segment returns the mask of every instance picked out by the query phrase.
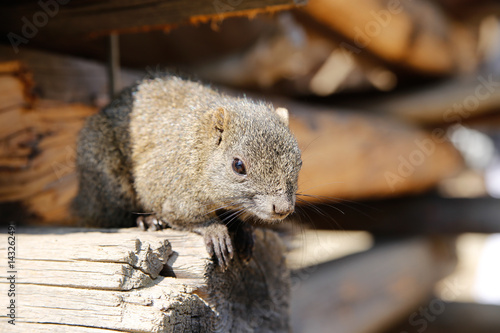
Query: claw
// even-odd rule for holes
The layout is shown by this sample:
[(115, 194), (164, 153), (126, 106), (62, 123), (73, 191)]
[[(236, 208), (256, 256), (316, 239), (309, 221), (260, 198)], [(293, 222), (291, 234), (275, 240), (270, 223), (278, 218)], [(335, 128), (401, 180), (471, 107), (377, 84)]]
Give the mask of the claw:
[(147, 230), (155, 231), (162, 230), (166, 228), (168, 228), (168, 224), (164, 221), (160, 219), (159, 219), (154, 215), (150, 215), (146, 216), (140, 215), (142, 216), (137, 217), (136, 221), (137, 225), (140, 229), (144, 231)]
[(211, 257), (215, 257), (219, 265), (224, 272), (229, 265), (230, 260), (233, 259), (233, 254), (234, 252), (231, 238), (230, 237), (226, 226), (221, 224), (216, 223), (204, 228), (203, 232), (207, 249), (207, 251)]
[(229, 259), (233, 259), (234, 255), (234, 253), (231, 239), (228, 233), (225, 238), (225, 246), (227, 253), (229, 257)]
[(214, 248), (213, 241), (211, 238), (209, 239), (205, 237), (205, 243), (207, 251), (210, 257), (213, 257), (215, 254)]
[(222, 251), (221, 246), (221, 245), (218, 240), (214, 237), (213, 236), (212, 240), (214, 251), (215, 252), (218, 263), (223, 269), (224, 271), (226, 264)]
[(144, 217), (143, 216), (139, 216), (136, 220), (137, 227), (143, 231), (146, 231), (147, 229), (147, 227), (144, 221)]

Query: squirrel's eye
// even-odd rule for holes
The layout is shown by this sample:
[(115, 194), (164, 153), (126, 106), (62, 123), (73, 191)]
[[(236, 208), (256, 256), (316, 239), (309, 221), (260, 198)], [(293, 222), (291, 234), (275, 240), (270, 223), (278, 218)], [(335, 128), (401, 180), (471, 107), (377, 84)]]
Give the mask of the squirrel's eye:
[(232, 164), (233, 171), (237, 174), (242, 176), (246, 175), (246, 168), (243, 162), (243, 161), (238, 158), (234, 158)]

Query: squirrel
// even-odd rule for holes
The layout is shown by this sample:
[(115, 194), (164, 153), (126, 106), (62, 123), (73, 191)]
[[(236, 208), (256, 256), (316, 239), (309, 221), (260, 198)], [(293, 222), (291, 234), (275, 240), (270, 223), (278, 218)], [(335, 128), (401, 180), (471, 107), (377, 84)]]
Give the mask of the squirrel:
[[(167, 227), (189, 230), (203, 235), (208, 252), (224, 271), (238, 249), (246, 260), (250, 259), (253, 242), (252, 226), (244, 221), (253, 220), (269, 223), (280, 221), (294, 211), (298, 176), (302, 164), (301, 153), (296, 140), (288, 127), (288, 111), (283, 108), (274, 109), (272, 105), (242, 97), (232, 97), (201, 83), (172, 75), (163, 75), (144, 79), (135, 85), (122, 91), (116, 99), (98, 113), (88, 118), (78, 137), (76, 165), (79, 179), (79, 190), (72, 204), (72, 211), (81, 224), (94, 227), (129, 227), (137, 225), (143, 228), (161, 229)], [(229, 233), (235, 233), (234, 247)]]

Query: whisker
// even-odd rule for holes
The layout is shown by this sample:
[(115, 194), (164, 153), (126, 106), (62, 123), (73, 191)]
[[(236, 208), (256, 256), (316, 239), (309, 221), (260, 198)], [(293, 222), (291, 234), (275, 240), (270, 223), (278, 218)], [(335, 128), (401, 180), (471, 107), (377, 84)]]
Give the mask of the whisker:
[[(357, 208), (352, 205), (357, 205), (363, 208), (369, 209), (376, 212), (380, 212), (381, 210), (375, 207), (359, 202), (346, 199), (335, 197), (323, 196), (300, 193), (295, 194), (299, 196), (309, 197), (321, 200), (320, 205), (328, 205), (327, 201), (333, 202), (346, 207), (364, 216), (373, 221), (376, 221), (372, 216)], [(329, 206), (332, 208), (337, 209), (337, 208)], [(352, 204), (350, 205), (346, 203)], [(300, 201), (303, 202), (305, 201)]]
[[(295, 213), (299, 218), (299, 220), (302, 216), (299, 214), (299, 210), (302, 214), (303, 212), (310, 220), (310, 216), (308, 215), (306, 210), (301, 206), (297, 206), (295, 207), (296, 211), (295, 209)], [(298, 198), (297, 200), (299, 200)]]
[(297, 215), (300, 221), (299, 222), (299, 227), (303, 227), (303, 223), (304, 225), (305, 223), (302, 219), (303, 216), (307, 218), (310, 223), (310, 224), (314, 224), (314, 223), (311, 218), (311, 217), (307, 211), (303, 207), (297, 206), (296, 205), (296, 209)]
[(207, 215), (222, 209), (233, 206), (237, 203), (239, 202), (236, 201), (234, 201), (226, 205), (222, 206), (220, 206), (212, 210), (211, 210), (204, 214), (205, 215)]
[[(330, 214), (325, 213), (319, 206), (315, 204), (304, 200), (300, 198), (296, 198), (301, 202), (303, 203), (308, 207), (309, 207), (318, 214), (326, 218), (326, 221), (331, 222), (333, 222), (333, 225), (337, 228), (341, 230), (345, 230), (334, 217)], [(316, 227), (313, 219), (308, 215), (309, 219), (314, 227)], [(343, 214), (345, 215), (345, 213), (336, 207), (330, 207), (339, 211)]]
[[(226, 226), (230, 224), (231, 223), (245, 212), (245, 209), (243, 208), (239, 210), (238, 210), (235, 212), (234, 212), (229, 216), (222, 219), (222, 221)], [(229, 219), (231, 219), (227, 222), (225, 221)]]
[(340, 203), (345, 202), (347, 202), (365, 207), (371, 209), (380, 211), (380, 210), (372, 206), (356, 201), (337, 197), (329, 196), (316, 195), (308, 194), (301, 192), (297, 192), (296, 194), (298, 195), (311, 197), (319, 199), (335, 200)]
[(325, 134), (323, 133), (321, 134), (320, 134), (310, 141), (304, 149), (301, 149), (302, 153), (303, 156), (307, 151), (307, 150), (312, 143), (317, 140), (323, 136), (325, 136)]
[[(316, 210), (318, 210), (318, 205), (315, 204), (307, 201), (303, 199), (299, 198), (297, 198), (297, 200), (304, 204), (305, 204), (312, 208)], [(321, 204), (324, 205), (325, 205), (345, 215), (345, 212), (341, 210), (341, 209), (330, 204), (324, 203)]]
[[(243, 196), (236, 196), (223, 198), (221, 201), (226, 202), (230, 200), (234, 200), (245, 199), (248, 197), (241, 195)], [(214, 204), (212, 203), (214, 202), (211, 202), (201, 205), (203, 207), (210, 205)]]

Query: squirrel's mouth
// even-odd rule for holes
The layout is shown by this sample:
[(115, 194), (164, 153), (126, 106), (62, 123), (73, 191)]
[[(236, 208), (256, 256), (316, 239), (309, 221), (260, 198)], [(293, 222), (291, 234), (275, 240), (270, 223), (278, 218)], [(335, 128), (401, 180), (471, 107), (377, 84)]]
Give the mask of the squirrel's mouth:
[(254, 197), (254, 206), (252, 212), (255, 216), (267, 222), (277, 222), (281, 221), (287, 217), (294, 212), (295, 206), (295, 198), (290, 198), (284, 195), (262, 195), (264, 196)]
[(289, 213), (274, 213), (273, 216), (275, 220), (282, 220), (289, 216), (291, 214)]
[(256, 216), (256, 217), (264, 221), (272, 223), (275, 222), (279, 222), (283, 220), (291, 214), (292, 212), (281, 213), (277, 213), (274, 211), (267, 211), (257, 210), (252, 213)]
[(262, 196), (255, 196), (250, 200), (243, 202), (241, 202), (237, 205), (218, 210), (217, 214), (221, 220), (229, 220), (238, 218), (244, 221), (259, 220), (262, 222), (273, 223), (277, 223), (283, 220), (295, 211), (295, 200), (290, 200), (281, 196), (276, 196), (264, 195)]
[(257, 207), (252, 207), (253, 209), (246, 209), (239, 214), (237, 209), (225, 210), (218, 211), (218, 216), (223, 220), (236, 220), (236, 218), (250, 223), (259, 221), (269, 223), (278, 223), (280, 222), (290, 215), (290, 213), (283, 214), (279, 214), (269, 211), (255, 209)]

